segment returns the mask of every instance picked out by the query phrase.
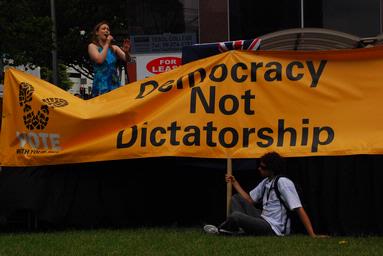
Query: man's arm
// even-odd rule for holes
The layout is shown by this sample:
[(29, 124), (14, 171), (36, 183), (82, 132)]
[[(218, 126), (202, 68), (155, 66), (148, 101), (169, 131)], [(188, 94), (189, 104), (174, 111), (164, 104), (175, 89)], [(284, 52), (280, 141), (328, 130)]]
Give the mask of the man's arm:
[(233, 175), (226, 175), (226, 182), (228, 182), (232, 184), (232, 185), (235, 189), (249, 204), (253, 204), (254, 202), (248, 193), (242, 189), (241, 185), (239, 183), (235, 178)]
[(303, 207), (297, 207), (299, 208), (295, 208), (294, 210), (298, 215), (305, 228), (307, 232), (310, 237), (315, 238), (316, 236), (316, 234), (315, 234), (310, 220), (308, 216)]

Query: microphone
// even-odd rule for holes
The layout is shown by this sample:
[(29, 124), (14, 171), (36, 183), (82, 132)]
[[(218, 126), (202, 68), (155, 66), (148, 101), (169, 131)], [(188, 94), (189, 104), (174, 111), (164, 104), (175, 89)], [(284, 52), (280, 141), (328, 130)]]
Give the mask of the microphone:
[[(106, 31), (105, 36), (107, 39), (110, 34), (110, 32), (107, 32)], [(110, 42), (114, 42), (115, 40), (113, 37)]]

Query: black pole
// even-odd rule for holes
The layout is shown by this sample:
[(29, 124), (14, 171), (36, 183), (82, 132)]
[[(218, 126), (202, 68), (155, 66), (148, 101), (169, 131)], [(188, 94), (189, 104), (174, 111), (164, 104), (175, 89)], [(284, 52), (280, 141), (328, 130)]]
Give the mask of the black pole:
[(55, 7), (55, 0), (52, 0), (50, 1), (51, 5), (51, 9), (52, 29), (52, 39), (53, 43), (52, 56), (52, 80), (53, 84), (58, 85), (58, 81), (57, 62), (57, 45), (56, 30), (56, 26)]

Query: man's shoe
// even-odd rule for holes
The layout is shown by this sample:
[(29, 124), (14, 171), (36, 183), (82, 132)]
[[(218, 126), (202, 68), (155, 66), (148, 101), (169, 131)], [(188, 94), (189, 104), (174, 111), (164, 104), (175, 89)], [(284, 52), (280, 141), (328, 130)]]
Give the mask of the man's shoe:
[(218, 231), (220, 234), (235, 236), (244, 235), (245, 233), (243, 229), (241, 228), (237, 229), (239, 230), (234, 231), (228, 230), (221, 228), (219, 228)]
[(219, 230), (218, 228), (218, 232), (221, 234), (226, 235), (235, 235), (238, 233), (233, 231), (232, 231), (220, 228)]
[(212, 225), (205, 225), (203, 228), (204, 232), (210, 234), (219, 234), (218, 228), (216, 226)]

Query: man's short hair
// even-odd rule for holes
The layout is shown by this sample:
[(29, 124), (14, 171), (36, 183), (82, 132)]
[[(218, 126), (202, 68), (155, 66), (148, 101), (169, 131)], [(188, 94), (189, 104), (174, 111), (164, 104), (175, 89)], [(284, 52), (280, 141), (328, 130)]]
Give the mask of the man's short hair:
[(264, 163), (266, 167), (266, 169), (273, 173), (274, 176), (277, 175), (281, 174), (285, 172), (285, 161), (283, 157), (278, 154), (279, 153), (272, 151), (274, 152), (269, 152), (265, 154), (260, 158), (260, 162)]

